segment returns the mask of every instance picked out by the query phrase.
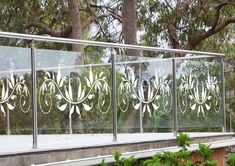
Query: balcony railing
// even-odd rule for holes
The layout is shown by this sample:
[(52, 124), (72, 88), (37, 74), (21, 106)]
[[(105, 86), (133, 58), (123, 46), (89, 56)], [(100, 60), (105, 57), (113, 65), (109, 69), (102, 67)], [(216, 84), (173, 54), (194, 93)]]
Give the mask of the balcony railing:
[[(116, 141), (119, 132), (157, 132), (170, 131), (175, 133), (179, 130), (194, 131), (196, 127), (201, 132), (209, 128), (226, 130), (224, 71), (223, 54), (151, 47), (70, 39), (3, 32), (0, 32), (0, 37), (32, 41), (32, 48), (0, 46), (0, 112), (1, 134), (33, 134), (33, 147), (36, 148), (38, 143), (37, 139), (38, 134), (67, 133), (113, 133), (113, 140)], [(41, 42), (50, 42), (66, 44), (78, 44), (86, 46), (106, 47), (105, 51), (94, 53), (82, 53), (55, 50), (37, 49), (35, 45)], [(119, 55), (117, 49), (136, 49), (142, 51), (152, 51), (151, 57)]]

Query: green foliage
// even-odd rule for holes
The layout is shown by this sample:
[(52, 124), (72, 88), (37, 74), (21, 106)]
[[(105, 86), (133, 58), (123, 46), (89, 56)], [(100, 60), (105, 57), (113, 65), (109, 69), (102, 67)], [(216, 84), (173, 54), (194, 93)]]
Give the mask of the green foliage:
[(186, 162), (190, 162), (191, 160), (190, 156), (191, 152), (185, 149), (181, 149), (181, 150), (175, 153), (176, 154), (176, 158), (179, 160)]
[(210, 149), (210, 145), (206, 146), (208, 145), (203, 144), (199, 144), (199, 148), (196, 152), (203, 158), (205, 165), (206, 166), (215, 166), (217, 165), (216, 161), (212, 160), (212, 156), (213, 150)]
[(164, 152), (161, 154), (157, 154), (152, 157), (152, 159), (149, 159), (144, 162), (143, 161), (143, 166), (182, 166), (198, 166), (198, 164), (193, 162), (190, 156), (191, 152), (187, 150), (186, 146), (187, 147), (189, 146), (189, 142), (193, 140), (192, 139), (189, 135), (181, 133), (179, 133), (179, 135), (177, 137), (177, 142), (179, 147), (182, 149), (177, 152)]
[(118, 166), (120, 166), (122, 162), (121, 159), (121, 153), (120, 152), (116, 152), (112, 155), (114, 155), (114, 160), (115, 158), (116, 164)]
[(114, 158), (116, 162), (114, 165), (119, 166), (133, 166), (133, 164), (138, 160), (133, 156), (132, 156), (128, 158), (121, 158), (121, 154), (122, 153), (116, 152), (112, 155), (114, 155)]
[(103, 159), (100, 165), (101, 166), (107, 166), (107, 164), (104, 159)]
[(172, 152), (163, 152), (162, 157), (161, 155), (161, 160), (165, 163), (163, 164), (174, 166), (179, 166), (179, 159), (178, 161), (176, 153)]
[[(199, 161), (193, 162), (190, 156), (190, 152), (186, 150), (182, 150), (178, 152), (175, 153), (171, 152), (164, 152), (160, 154), (157, 154), (153, 155), (151, 159), (144, 160), (140, 165), (141, 166), (203, 166), (201, 165), (210, 166), (217, 166), (217, 162), (211, 159), (211, 156), (213, 152), (213, 150), (209, 149), (211, 147), (203, 144), (199, 144), (199, 150), (195, 151), (204, 159), (204, 164)], [(114, 156), (116, 163), (114, 163), (114, 165), (119, 166), (134, 166), (137, 160), (133, 155), (129, 158), (121, 158), (121, 153), (115, 151)], [(228, 166), (235, 166), (235, 155), (229, 155), (226, 164)], [(107, 166), (107, 164), (104, 159), (103, 159), (100, 165), (101, 166)]]
[(229, 78), (226, 79), (226, 89), (230, 90), (234, 90), (235, 84), (235, 73), (231, 72), (230, 74), (229, 72)]
[(199, 166), (201, 165), (197, 162), (194, 163), (192, 160), (188, 160), (182, 165), (185, 166)]
[[(153, 155), (151, 159), (147, 159), (140, 163), (140, 166), (203, 166), (201, 165), (208, 166), (217, 166), (217, 162), (214, 160), (212, 160), (212, 156), (213, 150), (210, 149), (210, 145), (200, 144), (199, 145), (199, 149), (195, 151), (198, 154), (203, 158), (204, 162), (204, 164), (200, 161), (193, 162), (191, 156), (190, 157), (191, 152), (190, 152), (184, 147), (189, 146), (186, 142), (192, 140), (189, 136), (185, 136), (185, 134), (178, 135), (180, 136), (178, 137), (182, 138), (187, 141), (183, 141), (184, 143), (185, 144), (180, 144), (182, 149), (180, 151), (176, 152), (165, 152)], [(117, 152), (113, 153), (115, 161), (114, 165), (117, 166), (133, 166), (137, 163), (137, 159), (133, 156), (132, 156), (128, 158), (121, 158), (121, 153)], [(228, 157), (227, 164), (229, 166), (235, 166), (235, 155), (231, 155)], [(103, 159), (100, 165), (101, 166), (107, 166), (107, 165)]]
[(124, 166), (131, 166), (138, 160), (133, 156), (129, 157), (131, 158), (127, 158), (123, 160)]
[(205, 162), (205, 166), (217, 166), (217, 162), (214, 160), (209, 161)]
[(208, 145), (203, 144), (199, 144), (199, 150), (195, 151), (204, 159), (205, 163), (206, 161), (210, 161), (211, 159), (211, 155), (212, 157), (213, 150), (210, 149), (210, 145), (206, 146)]
[[(174, 47), (171, 38), (178, 41), (181, 47), (185, 47), (189, 44), (193, 42), (195, 38), (199, 39), (202, 34), (204, 33), (214, 25), (219, 2), (210, 0), (207, 2), (189, 2), (174, 0), (167, 2), (168, 1), (152, 0), (144, 1), (136, 0), (136, 6), (138, 14), (138, 29), (145, 32), (140, 40), (145, 45), (160, 45), (166, 43), (172, 47)], [(29, 0), (1, 0), (0, 11), (0, 19), (1, 23), (0, 28), (1, 31), (6, 31), (26, 33), (57, 35), (62, 35), (59, 37), (68, 37), (69, 35), (65, 35), (63, 32), (67, 31), (71, 25), (70, 11), (68, 6), (67, 1), (61, 1), (55, 0), (45, 1), (39, 0), (35, 1)], [(80, 20), (85, 24), (91, 20), (89, 11), (98, 18), (95, 21), (94, 25), (92, 20), (88, 26), (83, 26), (83, 38), (102, 41), (118, 41), (122, 40), (121, 25), (118, 20), (122, 20), (122, 6), (122, 2), (115, 0), (104, 2), (102, 6), (99, 5), (99, 1), (91, 0), (91, 9), (87, 10), (87, 5), (80, 0), (78, 4), (80, 9)], [(227, 26), (209, 40), (205, 39), (203, 43), (199, 45), (198, 49), (206, 49), (208, 50), (221, 48), (221, 43), (225, 43), (231, 38), (234, 31), (232, 26)], [(235, 5), (231, 2), (229, 2), (221, 8), (220, 15), (218, 23), (222, 22), (232, 17), (235, 9)], [(71, 49), (71, 47), (59, 44), (51, 43), (40, 43), (39, 46), (48, 48)], [(167, 28), (171, 26), (176, 35), (172, 34)], [(11, 42), (4, 42), (10, 44), (15, 45), (17, 41), (11, 40)], [(27, 44), (21, 41), (16, 44)]]
[(160, 160), (161, 162), (161, 155), (159, 154), (154, 154), (156, 155), (152, 156), (152, 159), (145, 160), (143, 163), (143, 166), (160, 166), (161, 164)]
[(190, 156), (190, 152), (186, 150), (180, 150), (180, 151), (173, 153), (175, 152), (164, 152), (161, 154), (157, 154), (152, 157), (152, 159), (149, 159), (143, 162), (143, 166), (198, 166), (192, 160)]
[(233, 154), (229, 156), (226, 163), (227, 163), (228, 166), (235, 166), (235, 155)]
[(178, 160), (182, 163), (184, 163), (184, 165), (194, 165), (194, 164), (190, 156), (191, 152), (189, 151), (188, 151), (187, 147), (191, 146), (190, 145), (191, 140), (192, 142), (192, 138), (187, 134), (182, 133), (178, 133), (177, 140), (177, 142), (178, 146), (182, 148), (181, 150), (175, 153), (177, 160)]
[(185, 147), (189, 147), (190, 145), (190, 141), (191, 143), (192, 139), (188, 134), (180, 133), (179, 133), (177, 137), (177, 142), (178, 146), (183, 148), (184, 149), (188, 149)]
[[(158, 45), (162, 46), (165, 42), (171, 47), (175, 48), (177, 47), (191, 49), (195, 49), (195, 45), (193, 48), (189, 46), (192, 42), (196, 41), (196, 39), (200, 40), (199, 38), (210, 29), (211, 29), (215, 22), (216, 15), (218, 8), (217, 8), (221, 3), (217, 1), (210, 0), (206, 1), (201, 1), (196, 3), (193, 1), (180, 1), (176, 0), (168, 1), (157, 1), (153, 0), (145, 1), (141, 1), (137, 1), (138, 8), (138, 12), (139, 16), (138, 25), (140, 29), (145, 31), (145, 33), (142, 37), (142, 43), (146, 45), (151, 45), (155, 46)], [(210, 38), (206, 38), (202, 40), (202, 42), (196, 45), (196, 50), (204, 49), (208, 51), (214, 51), (218, 52), (223, 46), (221, 45), (227, 42), (232, 38), (231, 33), (235, 29), (230, 26), (224, 27), (221, 31), (215, 34), (208, 34)], [(235, 10), (235, 4), (231, 1), (222, 7), (220, 13), (219, 22), (222, 22), (232, 17)], [(178, 42), (179, 46), (176, 44)]]

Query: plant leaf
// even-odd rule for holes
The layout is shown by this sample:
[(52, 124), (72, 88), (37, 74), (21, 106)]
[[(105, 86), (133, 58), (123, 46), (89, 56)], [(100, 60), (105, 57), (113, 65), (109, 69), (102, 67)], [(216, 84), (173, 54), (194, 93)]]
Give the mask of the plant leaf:
[(0, 111), (4, 114), (4, 118), (6, 116), (4, 107), (1, 105), (0, 106)]
[(69, 114), (72, 115), (74, 111), (75, 108), (74, 105), (73, 105), (70, 110)]
[(68, 92), (70, 99), (74, 99), (73, 98), (72, 90), (71, 81), (69, 81), (68, 90)]
[(191, 108), (193, 110), (195, 110), (196, 106), (196, 103), (192, 105)]
[(63, 97), (59, 94), (57, 94), (56, 96), (60, 101), (62, 98)]
[(136, 105), (133, 105), (134, 109), (136, 109), (136, 110), (140, 108), (141, 103), (137, 103)]
[(3, 81), (1, 79), (2, 85), (2, 100), (4, 100), (5, 96), (5, 86)]
[(11, 90), (12, 88), (13, 90), (13, 86), (10, 80), (8, 80), (8, 84)]
[(146, 105), (144, 105), (143, 108), (143, 113), (145, 113), (146, 109)]
[(131, 94), (131, 96), (134, 100), (135, 99), (138, 97), (134, 94)]
[(68, 100), (71, 100), (68, 92), (66, 88), (65, 90), (65, 95)]
[(15, 107), (12, 105), (8, 103), (7, 104), (7, 108), (8, 106), (9, 110), (13, 110)]
[(84, 98), (85, 94), (85, 90), (84, 88), (82, 92), (79, 100), (82, 100)]
[(14, 77), (12, 72), (11, 74), (11, 83), (13, 88), (15, 84), (15, 82)]
[(64, 83), (64, 80), (67, 79), (63, 77), (60, 82), (59, 85), (59, 87), (62, 87)]
[(159, 106), (153, 103), (152, 104), (154, 110), (158, 110)]
[(12, 100), (16, 99), (16, 95), (12, 95), (11, 98)]
[(91, 85), (93, 82), (93, 74), (92, 69), (90, 69), (89, 74), (89, 78)]
[(156, 95), (155, 99), (157, 100), (160, 99), (160, 95)]
[(86, 76), (85, 78), (86, 82), (88, 87), (91, 87), (91, 83), (90, 82), (87, 78)]
[(5, 101), (8, 97), (9, 93), (9, 87), (7, 86), (4, 99)]
[(64, 104), (60, 106), (58, 106), (58, 108), (60, 111), (64, 111), (67, 106), (67, 102), (66, 104)]
[(60, 86), (61, 74), (60, 69), (59, 71), (58, 69), (58, 73), (56, 78), (58, 86), (59, 84)]
[(76, 111), (80, 118), (81, 115), (79, 107), (76, 105), (75, 107)]
[(211, 107), (207, 104), (205, 104), (207, 110), (210, 110)]
[(147, 110), (149, 113), (150, 115), (151, 113), (151, 111), (149, 105), (147, 105)]
[(84, 103), (83, 102), (83, 106), (86, 111), (90, 111), (92, 108), (92, 107)]
[(81, 95), (81, 91), (82, 91), (80, 79), (78, 79), (79, 84), (78, 89), (77, 96), (77, 100), (79, 100)]
[(88, 97), (89, 100), (93, 98), (94, 97), (96, 96), (94, 94), (90, 94)]

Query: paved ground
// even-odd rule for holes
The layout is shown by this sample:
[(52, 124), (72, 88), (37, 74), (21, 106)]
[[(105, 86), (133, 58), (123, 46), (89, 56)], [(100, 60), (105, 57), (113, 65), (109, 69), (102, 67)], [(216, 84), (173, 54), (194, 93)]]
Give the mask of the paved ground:
[[(145, 133), (141, 134), (118, 134), (118, 141), (113, 143), (113, 138), (112, 134), (78, 134), (68, 135), (70, 134), (64, 135), (38, 135), (38, 149), (32, 149), (32, 135), (9, 135), (11, 136), (4, 135), (0, 135), (0, 155), (12, 154), (17, 153), (36, 151), (63, 149), (72, 148), (97, 146), (117, 144), (126, 144), (136, 142), (145, 142), (162, 140), (175, 139), (174, 133)], [(205, 132), (197, 133), (187, 133), (192, 137), (201, 137), (229, 135), (233, 133), (227, 133)]]

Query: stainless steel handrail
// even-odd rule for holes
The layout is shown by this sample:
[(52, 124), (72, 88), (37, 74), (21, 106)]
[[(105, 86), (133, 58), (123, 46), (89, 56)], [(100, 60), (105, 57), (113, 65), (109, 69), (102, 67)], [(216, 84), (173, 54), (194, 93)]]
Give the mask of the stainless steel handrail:
[(83, 40), (67, 38), (54, 37), (46, 36), (33, 35), (16, 33), (8, 32), (1, 32), (0, 30), (0, 37), (11, 38), (12, 38), (27, 40), (43, 41), (48, 42), (54, 42), (68, 44), (76, 44), (85, 45), (102, 47), (117, 48), (133, 49), (138, 50), (143, 50), (161, 52), (167, 52), (189, 54), (205, 55), (212, 56), (225, 56), (224, 54), (208, 52), (195, 51), (178, 49), (163, 48), (155, 47), (144, 46), (127, 44), (111, 43), (107, 42), (91, 41), (87, 40)]

